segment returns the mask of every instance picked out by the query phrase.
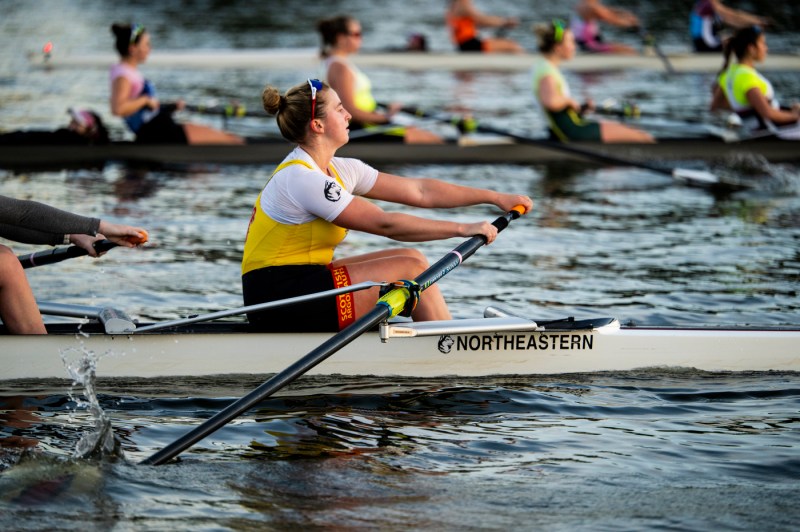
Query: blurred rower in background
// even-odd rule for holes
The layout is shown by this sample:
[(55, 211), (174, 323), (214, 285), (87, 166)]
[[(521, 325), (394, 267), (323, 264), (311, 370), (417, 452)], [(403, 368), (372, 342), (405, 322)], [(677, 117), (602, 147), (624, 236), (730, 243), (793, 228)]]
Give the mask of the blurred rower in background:
[(624, 28), (639, 28), (640, 22), (636, 15), (629, 11), (617, 8), (608, 7), (596, 0), (581, 0), (576, 7), (575, 11), (570, 20), (570, 28), (575, 37), (576, 42), (582, 51), (597, 53), (607, 53), (638, 54), (637, 50), (630, 46), (619, 43), (605, 42), (600, 31), (599, 22), (605, 23)]
[[(800, 106), (796, 103), (787, 108), (781, 108), (771, 83), (755, 69), (755, 64), (765, 61), (768, 51), (765, 33), (757, 26), (752, 26), (737, 31), (725, 44), (724, 63), (713, 91), (711, 110), (732, 110), (738, 115), (744, 127), (754, 131), (765, 130), (777, 132), (776, 126), (790, 126), (798, 124), (800, 117)], [(783, 131), (778, 135), (783, 138), (800, 138), (800, 128), (790, 128), (790, 131)], [(736, 56), (737, 62), (730, 63), (731, 54)]]
[(742, 28), (754, 25), (763, 27), (768, 24), (769, 19), (725, 6), (721, 0), (698, 0), (693, 7), (690, 16), (690, 34), (695, 52), (719, 52), (723, 50), (723, 44), (720, 33), (725, 25), (735, 28)]
[(107, 144), (109, 140), (109, 134), (99, 115), (91, 110), (74, 109), (70, 108), (68, 112), (71, 120), (67, 126), (53, 131), (49, 130), (20, 130), (0, 134), (0, 145), (93, 145)]
[[(147, 241), (147, 233), (143, 228), (111, 223), (95, 218), (84, 217), (37, 202), (17, 199), (0, 195), (0, 237), (17, 242), (54, 245), (72, 243), (88, 251), (89, 256), (97, 257), (98, 253), (93, 246), (94, 242), (106, 238), (124, 247), (133, 247)], [(8, 332), (14, 334), (46, 334), (46, 330), (34, 296), (20, 261), (9, 247), (0, 244), (0, 317)]]
[(151, 42), (149, 34), (144, 27), (138, 24), (113, 24), (111, 30), (115, 37), (115, 47), (120, 57), (120, 62), (111, 68), (111, 112), (116, 116), (122, 117), (131, 131), (136, 135), (137, 142), (149, 143), (200, 144), (244, 144), (244, 139), (238, 136), (202, 125), (176, 123), (173, 118), (173, 113), (186, 107), (183, 99), (171, 104), (162, 104), (156, 96), (154, 86), (144, 78), (138, 67), (146, 61), (151, 51)]
[(569, 87), (558, 67), (562, 61), (567, 61), (574, 57), (576, 47), (573, 32), (559, 20), (554, 20), (551, 24), (534, 26), (534, 32), (537, 37), (542, 58), (538, 59), (533, 68), (533, 88), (535, 96), (547, 118), (551, 137), (564, 142), (575, 141), (630, 142), (655, 142), (654, 138), (648, 133), (616, 122), (587, 120), (581, 115), (595, 108), (591, 99), (582, 105), (571, 97)]
[(451, 32), (453, 41), (461, 52), (475, 52), (524, 53), (523, 47), (511, 39), (500, 37), (479, 37), (477, 27), (496, 28), (502, 30), (515, 27), (520, 23), (516, 17), (503, 17), (482, 13), (475, 8), (471, 0), (450, 0), (446, 15), (446, 22)]
[(322, 40), (322, 78), (338, 93), (344, 107), (352, 116), (349, 129), (354, 132), (361, 130), (368, 134), (357, 137), (359, 141), (393, 141), (411, 143), (444, 143), (443, 139), (434, 133), (411, 126), (391, 125), (393, 117), (401, 108), (403, 104), (393, 103), (384, 111), (379, 111), (377, 102), (372, 94), (372, 84), (368, 77), (349, 59), (360, 50), (362, 43), (362, 28), (360, 22), (353, 17), (342, 15), (318, 22), (317, 28)]

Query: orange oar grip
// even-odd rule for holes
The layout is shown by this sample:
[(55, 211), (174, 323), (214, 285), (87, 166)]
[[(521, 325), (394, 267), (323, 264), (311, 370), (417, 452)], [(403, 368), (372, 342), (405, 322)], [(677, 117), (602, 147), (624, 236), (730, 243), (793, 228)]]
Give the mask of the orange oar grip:
[(127, 241), (137, 245), (143, 244), (147, 242), (149, 238), (149, 236), (146, 230), (141, 230), (137, 236), (130, 236), (125, 238)]
[(520, 216), (525, 214), (526, 212), (526, 208), (521, 204), (514, 206), (511, 210), (517, 212)]

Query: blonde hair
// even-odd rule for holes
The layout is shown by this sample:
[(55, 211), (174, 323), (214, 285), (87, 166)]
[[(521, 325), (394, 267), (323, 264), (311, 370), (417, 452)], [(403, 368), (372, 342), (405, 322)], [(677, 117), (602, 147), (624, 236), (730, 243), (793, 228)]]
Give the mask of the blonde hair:
[[(312, 109), (311, 89), (307, 81), (287, 90), (285, 94), (281, 95), (278, 89), (268, 84), (262, 92), (262, 102), (264, 109), (268, 114), (276, 116), (276, 121), (283, 137), (287, 140), (294, 143), (302, 143), (306, 138), (308, 131), (307, 126), (310, 122)], [(315, 118), (323, 119), (326, 115), (325, 108), (327, 90), (329, 86), (323, 82), (323, 88), (317, 91), (314, 113)]]

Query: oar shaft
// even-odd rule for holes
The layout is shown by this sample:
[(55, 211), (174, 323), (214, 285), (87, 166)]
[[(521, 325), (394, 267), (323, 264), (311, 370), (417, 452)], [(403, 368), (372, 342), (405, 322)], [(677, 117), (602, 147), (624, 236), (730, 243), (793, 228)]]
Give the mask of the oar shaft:
[(314, 299), (363, 290), (379, 286), (384, 286), (388, 283), (372, 282), (364, 282), (349, 286), (299, 296), (220, 311), (188, 318), (176, 319), (144, 326), (130, 332), (139, 333), (147, 332), (212, 320), (284, 306), (306, 302)]
[[(143, 465), (159, 465), (173, 458), (192, 445), (220, 428), (260, 402), (289, 384), (372, 328), (391, 316), (394, 309), (382, 299), (375, 307), (351, 325), (338, 333), (281, 372), (275, 375), (248, 394), (169, 445), (142, 461)], [(456, 267), (486, 242), (484, 236), (473, 236), (450, 253), (420, 274), (414, 281), (424, 290)], [(500, 232), (507, 227), (510, 221), (519, 217), (525, 211), (519, 206), (492, 222)], [(394, 292), (406, 289), (395, 289)]]
[[(475, 235), (457, 247), (428, 268), (415, 279), (421, 290), (425, 289), (443, 277), (452, 270), (477, 251), (482, 246), (486, 243), (486, 239), (482, 236)], [(492, 224), (501, 232), (507, 227), (511, 220), (518, 218), (522, 214), (516, 210), (511, 210), (503, 216), (496, 219)]]
[(625, 166), (634, 166), (670, 176), (672, 176), (672, 170), (663, 168), (638, 161), (624, 159), (598, 152), (572, 146), (568, 143), (554, 142), (546, 140), (541, 140), (533, 139), (484, 125), (476, 125), (477, 131), (494, 134), (507, 136), (518, 142), (525, 144), (530, 144), (539, 146), (557, 151), (567, 152), (611, 164)]
[[(39, 251), (17, 257), (24, 268), (28, 268), (55, 263), (72, 258), (88, 255), (88, 250), (75, 245), (67, 247), (61, 247)], [(119, 245), (108, 240), (103, 240), (94, 243), (94, 249), (99, 253), (105, 252)]]
[[(471, 130), (486, 133), (508, 137), (522, 144), (529, 144), (556, 151), (566, 152), (581, 156), (588, 159), (596, 160), (615, 165), (638, 167), (669, 176), (673, 176), (673, 170), (652, 165), (642, 162), (624, 159), (573, 146), (568, 143), (557, 142), (541, 139), (537, 139), (515, 134), (511, 132), (476, 123), (470, 123)], [(402, 111), (413, 115), (436, 120), (445, 123), (451, 124), (455, 123), (452, 117), (431, 113), (418, 109), (405, 107)]]
[(378, 305), (352, 325), (334, 336), (281, 372), (277, 374), (249, 393), (180, 438), (141, 462), (144, 465), (160, 465), (176, 456), (186, 449), (223, 426), (292, 382), (372, 328), (388, 317), (390, 310), (387, 306)]

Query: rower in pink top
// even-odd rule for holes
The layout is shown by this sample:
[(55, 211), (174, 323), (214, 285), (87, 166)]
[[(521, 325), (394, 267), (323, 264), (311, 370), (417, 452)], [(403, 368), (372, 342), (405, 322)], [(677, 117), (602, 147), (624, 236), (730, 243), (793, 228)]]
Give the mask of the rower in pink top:
[(115, 47), (120, 56), (120, 62), (111, 68), (111, 112), (116, 116), (122, 117), (131, 131), (136, 135), (137, 142), (146, 143), (209, 144), (244, 144), (244, 139), (235, 135), (198, 124), (183, 124), (175, 122), (172, 115), (186, 106), (182, 99), (172, 104), (161, 104), (152, 85), (144, 77), (137, 67), (148, 59), (151, 49), (150, 36), (144, 27), (138, 24), (113, 24), (111, 29), (115, 36)]
[(601, 22), (625, 28), (636, 28), (640, 26), (638, 18), (632, 13), (623, 9), (608, 7), (597, 0), (581, 0), (570, 20), (570, 29), (574, 35), (576, 42), (582, 51), (597, 53), (610, 53), (637, 54), (636, 50), (630, 46), (619, 43), (605, 42), (601, 34), (599, 23)]

